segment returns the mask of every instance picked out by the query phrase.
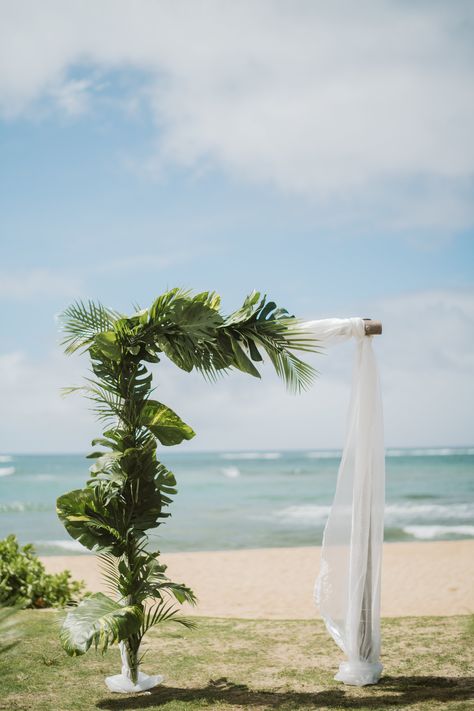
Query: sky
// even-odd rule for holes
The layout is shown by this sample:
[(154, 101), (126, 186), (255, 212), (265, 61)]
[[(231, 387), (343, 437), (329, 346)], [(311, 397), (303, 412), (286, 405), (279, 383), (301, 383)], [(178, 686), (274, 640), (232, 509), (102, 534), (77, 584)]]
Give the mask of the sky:
[[(220, 292), (225, 312), (233, 311), (253, 288), (259, 290), (300, 318), (367, 316), (383, 320), (384, 334), (374, 340), (382, 378), (387, 446), (394, 447), (461, 447), (474, 444), (474, 3), (461, 1), (303, 0), (216, 1), (88, 0), (0, 0), (0, 452), (83, 452), (101, 428), (79, 397), (60, 398), (60, 387), (77, 384), (87, 371), (86, 359), (63, 355), (56, 316), (75, 299), (95, 299), (126, 313), (150, 304), (159, 293), (173, 286)], [(157, 397), (177, 411), (198, 433), (182, 450), (262, 450), (335, 448), (342, 446), (355, 346), (349, 343), (311, 359), (320, 374), (310, 392), (294, 397), (266, 367), (261, 381), (236, 372), (213, 386), (164, 362), (156, 370)]]

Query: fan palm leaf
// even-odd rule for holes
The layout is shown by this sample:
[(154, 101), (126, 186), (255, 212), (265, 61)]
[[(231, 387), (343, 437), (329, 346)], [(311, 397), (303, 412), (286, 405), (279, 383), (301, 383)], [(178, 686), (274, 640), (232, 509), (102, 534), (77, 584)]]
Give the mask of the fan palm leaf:
[(70, 354), (83, 347), (89, 345), (97, 334), (107, 331), (112, 328), (119, 315), (115, 312), (99, 303), (90, 300), (87, 302), (77, 301), (67, 308), (59, 317), (60, 323), (60, 329), (64, 335), (62, 345), (66, 346), (65, 351)]

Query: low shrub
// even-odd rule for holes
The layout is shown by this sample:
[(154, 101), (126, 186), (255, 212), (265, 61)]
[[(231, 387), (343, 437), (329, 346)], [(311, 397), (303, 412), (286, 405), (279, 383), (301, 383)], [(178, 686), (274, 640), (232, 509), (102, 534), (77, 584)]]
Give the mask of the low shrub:
[(12, 605), (24, 608), (37, 608), (60, 607), (80, 598), (85, 583), (72, 580), (71, 573), (66, 570), (56, 574), (47, 573), (43, 564), (38, 558), (31, 543), (21, 547), (15, 535), (13, 534), (0, 541), (0, 605)]

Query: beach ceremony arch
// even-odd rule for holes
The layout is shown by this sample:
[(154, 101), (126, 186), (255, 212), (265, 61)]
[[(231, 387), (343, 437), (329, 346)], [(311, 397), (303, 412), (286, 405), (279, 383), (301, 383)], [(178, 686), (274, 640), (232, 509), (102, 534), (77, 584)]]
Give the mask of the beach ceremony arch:
[(347, 435), (337, 479), (336, 493), (324, 534), (320, 575), (314, 592), (328, 630), (347, 657), (335, 678), (348, 684), (361, 685), (376, 683), (380, 677), (380, 584), (384, 497), (384, 453), (380, 384), (370, 336), (381, 332), (381, 323), (361, 318), (300, 321), (255, 291), (245, 299), (242, 307), (227, 317), (220, 314), (220, 298), (213, 291), (196, 294), (175, 288), (159, 296), (150, 307), (127, 317), (94, 302), (72, 304), (61, 317), (66, 353), (88, 352), (92, 374), (83, 386), (67, 390), (81, 390), (92, 403), (97, 418), (104, 422), (104, 433), (93, 441), (91, 475), (85, 487), (60, 496), (57, 502), (58, 515), (70, 535), (98, 555), (111, 596), (94, 592), (69, 611), (60, 633), (62, 645), (70, 656), (82, 655), (92, 646), (105, 652), (110, 644), (119, 643), (122, 661), (122, 672), (105, 680), (110, 691), (129, 693), (153, 688), (164, 680), (161, 675), (148, 676), (140, 671), (140, 645), (149, 628), (169, 620), (192, 628), (192, 620), (178, 615), (177, 603), (196, 603), (194, 593), (184, 584), (170, 581), (157, 551), (149, 550), (147, 531), (161, 525), (170, 514), (166, 510), (176, 492), (176, 479), (156, 457), (157, 441), (167, 447), (192, 438), (195, 433), (172, 409), (152, 398), (152, 376), (146, 364), (158, 363), (163, 355), (185, 371), (197, 370), (211, 381), (234, 368), (259, 378), (257, 365), (266, 353), (276, 372), (295, 393), (310, 386), (316, 371), (294, 352), (316, 352), (321, 348), (355, 337), (357, 347)]

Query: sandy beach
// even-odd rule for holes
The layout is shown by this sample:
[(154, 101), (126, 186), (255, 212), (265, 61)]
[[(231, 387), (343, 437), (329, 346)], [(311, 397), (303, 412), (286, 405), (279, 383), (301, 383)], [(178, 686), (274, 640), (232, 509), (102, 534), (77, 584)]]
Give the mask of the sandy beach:
[[(320, 547), (247, 550), (179, 553), (165, 555), (161, 558), (168, 566), (168, 574), (173, 580), (187, 583), (199, 597), (199, 605), (194, 609), (185, 612), (202, 616), (265, 619), (310, 619), (318, 615), (312, 599), (314, 581), (319, 568)], [(417, 543), (389, 543), (384, 546), (382, 589), (382, 615), (386, 617), (466, 614), (474, 612), (474, 540)], [(50, 573), (68, 568), (76, 578), (83, 579), (90, 591), (105, 590), (101, 584), (99, 567), (94, 556), (46, 556), (42, 560)]]

